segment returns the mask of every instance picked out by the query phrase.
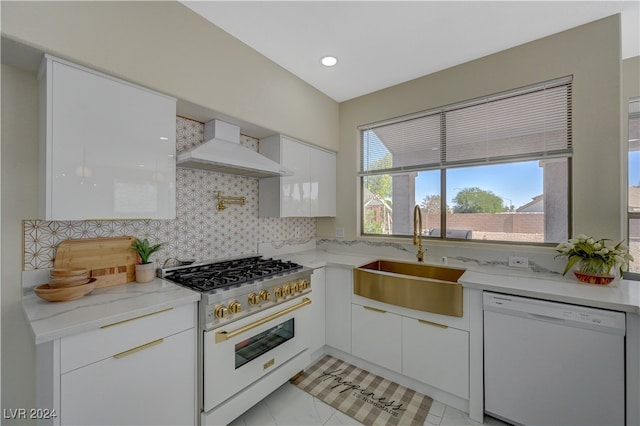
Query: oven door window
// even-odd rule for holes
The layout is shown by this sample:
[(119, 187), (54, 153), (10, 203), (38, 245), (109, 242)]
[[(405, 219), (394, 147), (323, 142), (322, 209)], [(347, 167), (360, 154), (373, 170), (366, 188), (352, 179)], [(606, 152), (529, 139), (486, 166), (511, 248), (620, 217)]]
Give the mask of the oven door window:
[(274, 327), (254, 336), (240, 342), (235, 345), (235, 368), (237, 369), (245, 364), (262, 355), (294, 337), (294, 318), (292, 318)]

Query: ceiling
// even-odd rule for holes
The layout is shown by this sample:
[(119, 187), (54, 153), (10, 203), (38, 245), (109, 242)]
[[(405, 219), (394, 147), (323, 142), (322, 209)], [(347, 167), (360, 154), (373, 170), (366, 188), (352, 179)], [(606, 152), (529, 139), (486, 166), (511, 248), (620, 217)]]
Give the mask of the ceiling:
[[(500, 51), (617, 13), (622, 15), (622, 59), (640, 55), (640, 1), (424, 1), (181, 1), (189, 8), (335, 100), (341, 102)], [(338, 64), (330, 68), (320, 65), (320, 59), (327, 54), (338, 58)]]

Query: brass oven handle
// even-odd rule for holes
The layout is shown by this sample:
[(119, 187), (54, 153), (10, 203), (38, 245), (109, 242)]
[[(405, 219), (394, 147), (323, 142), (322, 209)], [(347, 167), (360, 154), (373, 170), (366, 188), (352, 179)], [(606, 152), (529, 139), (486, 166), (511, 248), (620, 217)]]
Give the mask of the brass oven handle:
[(216, 332), (215, 337), (215, 343), (223, 342), (252, 329), (255, 328), (272, 320), (287, 314), (312, 303), (311, 299), (304, 297), (301, 303), (285, 309), (255, 322), (247, 325), (235, 330), (230, 332), (222, 331)]

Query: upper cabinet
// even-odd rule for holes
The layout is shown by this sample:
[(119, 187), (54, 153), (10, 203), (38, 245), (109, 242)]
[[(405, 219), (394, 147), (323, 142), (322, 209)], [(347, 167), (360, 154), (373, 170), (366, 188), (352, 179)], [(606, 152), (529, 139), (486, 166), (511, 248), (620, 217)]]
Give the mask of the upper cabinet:
[(175, 151), (176, 99), (56, 58), (46, 55), (40, 70), (40, 198), (40, 218), (47, 220), (133, 219), (175, 219)]
[(264, 217), (332, 217), (336, 215), (336, 153), (309, 145), (283, 135), (276, 135), (260, 140), (258, 152), (294, 171), (292, 176), (264, 178), (259, 181), (259, 216)]

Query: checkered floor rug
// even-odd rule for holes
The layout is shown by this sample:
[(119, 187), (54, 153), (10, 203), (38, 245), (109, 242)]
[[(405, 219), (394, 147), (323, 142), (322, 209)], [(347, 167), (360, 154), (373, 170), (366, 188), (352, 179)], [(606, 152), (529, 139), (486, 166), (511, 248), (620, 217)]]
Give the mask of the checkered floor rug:
[(423, 425), (433, 400), (429, 397), (368, 372), (330, 356), (326, 355), (292, 382), (298, 387), (310, 394), (367, 426), (380, 425)]

